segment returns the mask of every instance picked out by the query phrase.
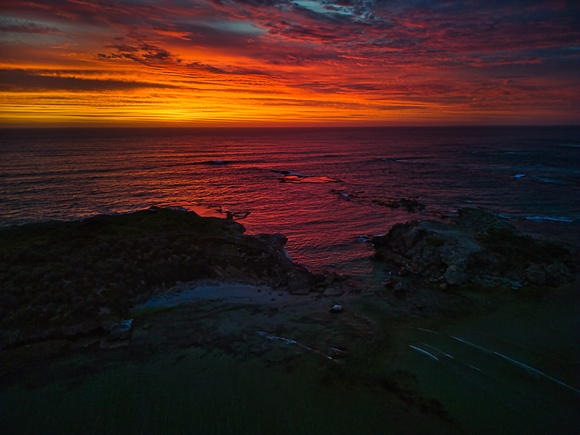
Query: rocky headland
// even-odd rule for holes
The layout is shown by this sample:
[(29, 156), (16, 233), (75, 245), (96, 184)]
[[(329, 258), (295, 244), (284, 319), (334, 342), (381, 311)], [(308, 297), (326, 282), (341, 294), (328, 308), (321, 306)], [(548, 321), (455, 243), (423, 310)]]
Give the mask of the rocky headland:
[(0, 347), (51, 338), (68, 337), (97, 332), (122, 336), (128, 325), (126, 321), (131, 308), (177, 283), (210, 280), (265, 286), (296, 294), (305, 294), (319, 287), (332, 286), (338, 277), (315, 275), (291, 260), (284, 248), (287, 239), (281, 234), (244, 235), (244, 226), (233, 220), (199, 216), (195, 213), (177, 209), (153, 207), (145, 210), (119, 215), (102, 215), (75, 222), (44, 222), (8, 228), (0, 231)]

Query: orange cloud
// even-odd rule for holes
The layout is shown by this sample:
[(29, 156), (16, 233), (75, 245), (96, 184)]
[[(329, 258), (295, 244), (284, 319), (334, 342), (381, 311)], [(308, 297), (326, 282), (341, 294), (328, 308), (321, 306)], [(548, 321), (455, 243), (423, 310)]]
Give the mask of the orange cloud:
[(0, 50), (5, 54), (0, 62), (1, 125), (44, 124), (138, 124), (143, 123), (208, 125), (213, 124), (367, 124), (371, 125), (495, 123), (578, 123), (580, 110), (580, 49), (580, 7), (570, 2), (486, 2), (432, 1), (380, 3), (362, 0), (197, 0), (185, 4), (174, 2), (119, 2), (105, 4), (78, 0), (49, 0), (40, 4), (17, 0), (2, 7)]

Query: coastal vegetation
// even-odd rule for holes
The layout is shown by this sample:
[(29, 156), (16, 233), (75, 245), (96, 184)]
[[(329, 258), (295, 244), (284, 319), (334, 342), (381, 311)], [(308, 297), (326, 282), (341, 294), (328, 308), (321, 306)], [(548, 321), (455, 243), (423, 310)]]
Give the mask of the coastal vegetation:
[(103, 215), (79, 221), (37, 223), (0, 230), (0, 331), (0, 346), (57, 336), (82, 334), (102, 328), (103, 322), (124, 319), (135, 304), (148, 298), (155, 292), (181, 282), (206, 279), (226, 280), (288, 288), (294, 292), (311, 285), (311, 275), (304, 269), (292, 263), (283, 249), (286, 238), (280, 235), (243, 235), (244, 227), (231, 219), (203, 218), (194, 213), (164, 208), (152, 208), (129, 214)]

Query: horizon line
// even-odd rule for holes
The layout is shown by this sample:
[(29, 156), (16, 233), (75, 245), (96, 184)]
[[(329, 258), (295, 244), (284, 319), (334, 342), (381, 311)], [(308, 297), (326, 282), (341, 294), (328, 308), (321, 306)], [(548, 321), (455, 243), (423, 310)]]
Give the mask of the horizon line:
[(0, 130), (12, 130), (35, 129), (39, 130), (56, 129), (161, 129), (299, 129), (338, 129), (383, 128), (449, 128), (502, 127), (575, 127), (580, 127), (580, 122), (576, 123), (552, 124), (423, 124), (419, 125), (415, 124), (393, 125), (288, 125), (212, 125), (200, 125), (196, 126), (174, 125), (105, 125), (101, 124), (89, 125), (43, 125), (39, 124), (26, 126), (20, 125), (0, 125)]

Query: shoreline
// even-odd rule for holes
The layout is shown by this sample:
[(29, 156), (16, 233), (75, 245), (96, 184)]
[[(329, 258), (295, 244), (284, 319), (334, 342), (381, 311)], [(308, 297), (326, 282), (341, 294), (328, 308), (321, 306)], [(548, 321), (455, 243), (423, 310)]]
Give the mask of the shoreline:
[[(253, 388), (244, 381), (244, 370), (250, 370), (246, 382), (284, 389), (289, 397), (267, 399), (279, 401), (287, 418), (315, 417), (317, 406), (320, 426), (337, 431), (357, 428), (358, 423), (339, 409), (327, 410), (310, 397), (319, 394), (343, 407), (350, 405), (348, 391), (353, 394), (352, 407), (364, 403), (367, 410), (376, 410), (377, 400), (391, 406), (367, 428), (376, 431), (389, 419), (403, 432), (436, 428), (446, 433), (473, 431), (470, 421), (461, 417), (472, 405), (456, 406), (446, 389), (432, 380), (432, 374), (444, 369), (440, 376), (453, 378), (457, 361), (473, 359), (469, 375), (476, 388), (486, 388), (486, 379), (496, 362), (487, 367), (489, 355), (473, 347), (440, 340), (458, 328), (464, 333), (456, 336), (481, 346), (480, 331), (494, 330), (498, 338), (509, 337), (501, 328), (513, 314), (514, 329), (526, 325), (540, 335), (539, 322), (528, 323), (519, 317), (529, 309), (538, 320), (553, 322), (573, 319), (568, 310), (578, 307), (578, 273), (574, 272), (575, 281), (553, 287), (536, 285), (513, 288), (512, 279), (485, 289), (453, 281), (449, 274), (443, 281), (430, 282), (413, 263), (414, 256), (405, 257), (410, 270), (402, 267), (400, 251), (396, 263), (373, 260), (374, 267), (401, 285), (391, 283), (375, 287), (336, 274), (314, 275), (291, 262), (283, 252), (284, 236), (244, 236), (239, 224), (227, 219), (204, 218), (184, 212), (158, 210), (121, 218), (125, 219), (163, 217), (157, 224), (167, 225), (166, 219), (184, 219), (207, 223), (220, 245), (203, 245), (228, 265), (235, 265), (228, 271), (216, 261), (211, 265), (212, 277), (163, 284), (140, 295), (133, 295), (119, 314), (101, 319), (93, 331), (71, 330), (75, 333), (4, 347), (2, 390), (14, 404), (24, 405), (19, 395), (22, 387), (39, 400), (37, 393), (70, 384), (68, 393), (82, 401), (93, 400), (84, 396), (95, 387), (93, 378), (105, 383), (113, 392), (119, 387), (104, 380), (118, 372), (142, 397), (153, 398), (126, 369), (135, 366), (152, 379), (162, 376), (176, 391), (162, 393), (167, 401), (188, 390), (180, 390), (178, 378), (191, 389), (187, 376), (206, 386), (202, 373), (209, 373), (208, 389), (218, 379), (237, 379), (243, 390), (225, 390), (243, 397)], [(528, 352), (513, 346), (500, 353), (576, 389), (570, 366), (559, 366), (549, 354), (543, 355), (540, 363), (528, 363)], [(575, 391), (560, 391), (561, 386), (540, 384), (513, 364), (501, 370), (518, 372), (518, 388), (544, 390), (566, 409), (573, 407), (568, 396)], [(469, 238), (459, 238), (445, 225), (457, 225), (447, 219), (433, 228), (450, 236), (443, 243), (427, 232), (418, 238), (406, 234), (399, 242), (429, 240), (423, 247), (440, 248), (443, 260), (449, 243), (469, 244)], [(107, 217), (97, 219), (90, 231), (99, 233), (104, 224), (117, 238), (143, 242), (144, 236), (132, 225), (119, 228)], [(561, 343), (542, 338), (541, 344), (567, 362), (575, 354), (569, 333)], [(263, 406), (267, 392), (254, 391), (247, 399), (254, 407)], [(222, 427), (217, 413), (207, 417), (208, 430)], [(501, 339), (486, 344), (486, 349), (500, 352)], [(136, 410), (129, 419), (134, 424), (147, 417)], [(186, 414), (176, 413), (177, 423), (189, 421)], [(553, 323), (562, 341), (566, 329)], [(238, 429), (252, 427), (240, 416)], [(552, 418), (540, 412), (539, 421), (545, 424)], [(292, 403), (301, 400), (308, 402), (308, 410)], [(526, 335), (509, 339), (526, 344)], [(471, 277), (479, 280), (478, 269), (470, 269)], [(202, 241), (212, 240), (204, 226)], [(539, 308), (554, 306), (545, 317)], [(244, 270), (231, 259), (243, 258)], [(295, 387), (282, 387), (276, 382), (295, 383)], [(295, 434), (306, 429), (297, 422)], [(487, 222), (485, 213), (469, 224), (482, 220)], [(96, 402), (92, 406), (108, 408), (106, 403)], [(434, 260), (425, 267), (442, 267)], [(423, 251), (415, 249), (414, 254), (424, 259)], [(565, 418), (559, 427), (574, 423)], [(378, 253), (384, 244), (374, 241)], [(273, 268), (264, 275), (264, 265)], [(153, 228), (148, 222), (144, 227), (150, 232)], [(21, 420), (15, 426), (26, 427)], [(504, 377), (503, 371), (492, 376)]]
[[(368, 291), (381, 293), (402, 314), (425, 316), (445, 313), (446, 305), (453, 311), (454, 300), (475, 292), (482, 295), (491, 292), (500, 303), (526, 293), (539, 294), (572, 280), (579, 263), (578, 254), (563, 245), (531, 238), (494, 213), (472, 208), (461, 209), (456, 217), (442, 217), (436, 220), (420, 219), (393, 226), (386, 236), (375, 236), (372, 241), (375, 251), (371, 259), (378, 278), (382, 275), (384, 288), (334, 273), (314, 274), (292, 261), (285, 249), (286, 237), (280, 234), (244, 235), (245, 227), (230, 218), (204, 217), (186, 209), (153, 207), (148, 209), (122, 215), (101, 215), (78, 221), (31, 224), (0, 230), (0, 236), (5, 246), (1, 256), (4, 274), (2, 300), (3, 325), (0, 329), (0, 348), (55, 338), (68, 338), (101, 332), (115, 339), (115, 334), (121, 334), (132, 313), (139, 308), (150, 308), (164, 300), (173, 305), (198, 299), (204, 294), (224, 299), (239, 297), (250, 303), (264, 303), (275, 291), (278, 296), (317, 294), (331, 296)], [(429, 303), (442, 306), (442, 310), (419, 312)]]

